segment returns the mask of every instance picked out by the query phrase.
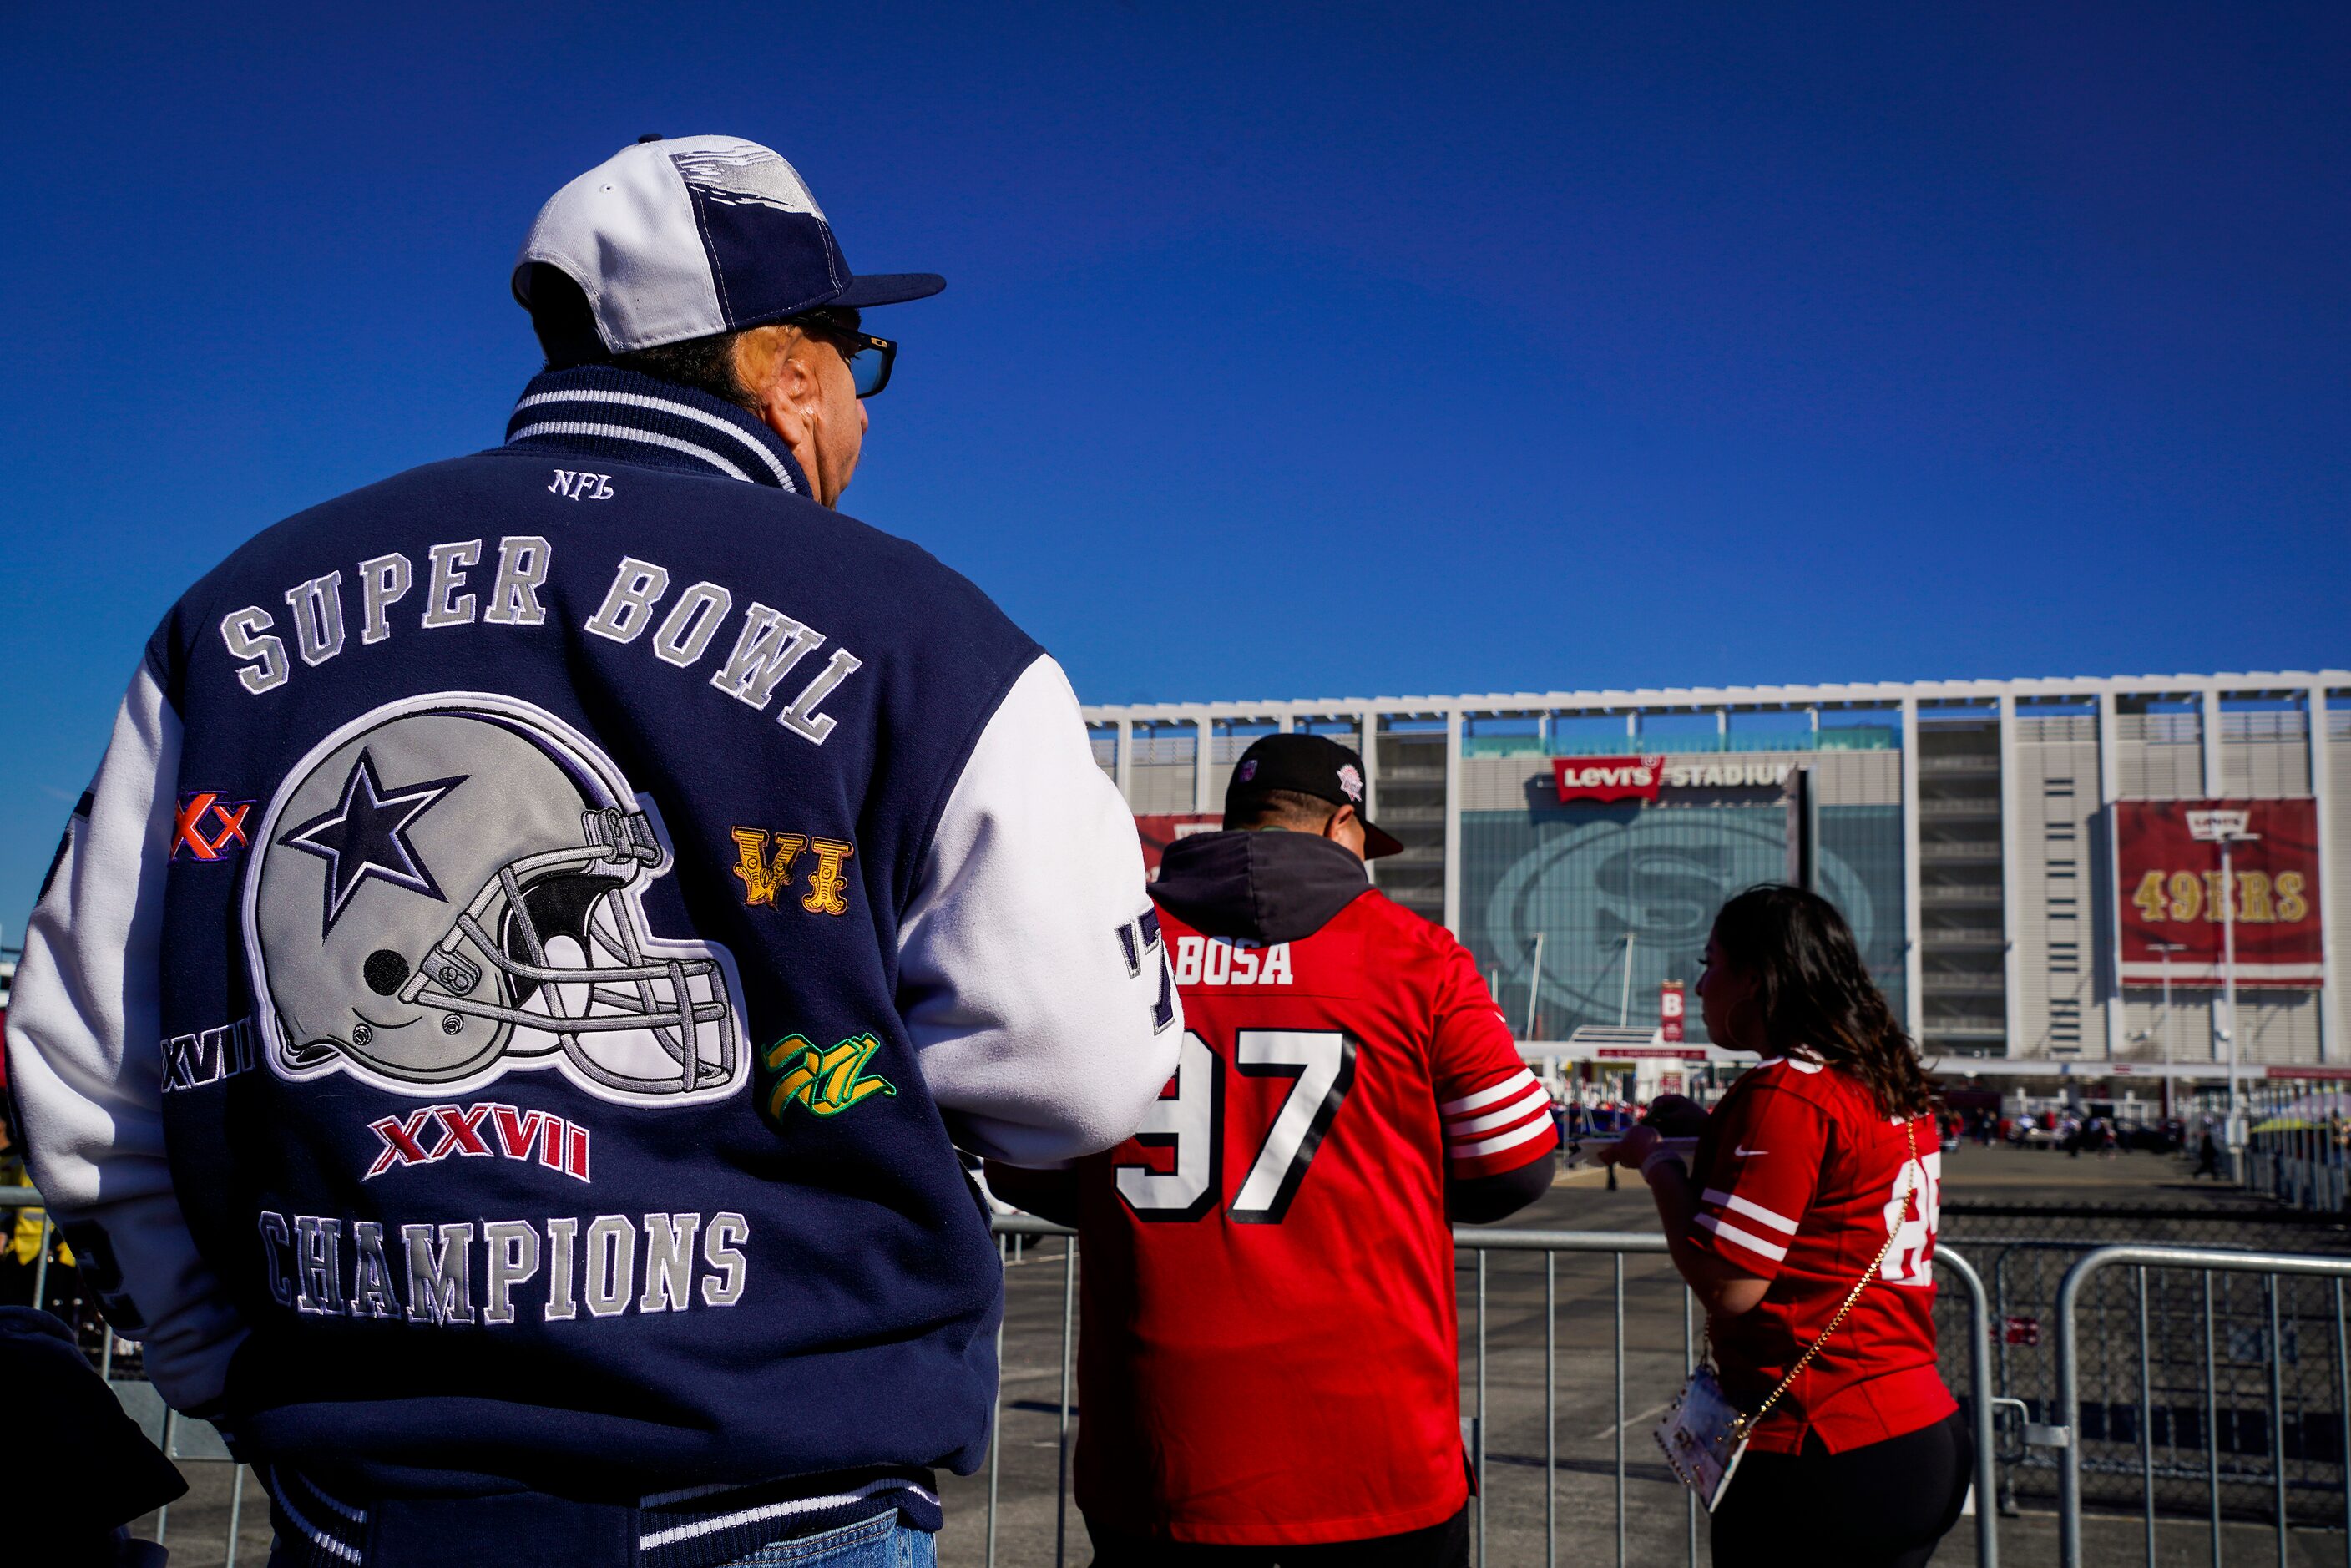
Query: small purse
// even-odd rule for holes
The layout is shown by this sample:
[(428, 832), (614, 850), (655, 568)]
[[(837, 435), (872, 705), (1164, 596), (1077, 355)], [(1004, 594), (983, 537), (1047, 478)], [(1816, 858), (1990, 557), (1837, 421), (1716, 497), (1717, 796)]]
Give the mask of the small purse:
[(1722, 1389), (1711, 1363), (1702, 1359), (1669, 1407), (1654, 1434), (1674, 1475), (1712, 1512), (1736, 1472), (1748, 1443), (1744, 1433), (1748, 1424)]
[(1711, 1358), (1711, 1325), (1702, 1356), (1653, 1434), (1674, 1474), (1711, 1512), (1717, 1509), (1740, 1463), (1753, 1430), (1844, 1322), (1869, 1281), (1877, 1273), (1907, 1215), (1917, 1186), (1909, 1174), (1917, 1167), (1913, 1122), (1905, 1122), (1905, 1133), (1909, 1150), (1903, 1191), (1894, 1208), (1885, 1242), (1844, 1299), (1834, 1317), (1751, 1415), (1742, 1415), (1722, 1388)]

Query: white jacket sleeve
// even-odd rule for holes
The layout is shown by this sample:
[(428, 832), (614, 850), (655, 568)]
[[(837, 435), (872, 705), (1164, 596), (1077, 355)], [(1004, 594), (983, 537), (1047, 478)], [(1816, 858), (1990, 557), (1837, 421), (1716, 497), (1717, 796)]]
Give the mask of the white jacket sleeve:
[(166, 1161), (162, 1112), (161, 932), (164, 876), (173, 830), (181, 726), (151, 672), (142, 665), (123, 703), (96, 781), (75, 815), (28, 928), (6, 1018), (9, 1081), (21, 1113), (31, 1174), (120, 1333), (141, 1343), (151, 1381), (179, 1409), (199, 1409), (221, 1396), (229, 1357), (246, 1330), (201, 1257), (185, 1225)]
[(1093, 761), (1075, 695), (1057, 663), (1042, 655), (1013, 684), (973, 750), (944, 810), (900, 935), (900, 1006), (931, 1092), (962, 1145), (1019, 1166), (1051, 1165), (1110, 1147), (1131, 1134), (1174, 1071), (1183, 1018), (1145, 883), (1135, 823), (1114, 786)]

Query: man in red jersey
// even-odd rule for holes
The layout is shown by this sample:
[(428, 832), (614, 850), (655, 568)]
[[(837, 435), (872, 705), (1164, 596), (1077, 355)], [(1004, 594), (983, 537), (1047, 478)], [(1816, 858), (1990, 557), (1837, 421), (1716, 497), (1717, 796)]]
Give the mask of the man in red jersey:
[(1451, 1218), (1485, 1223), (1515, 1212), (1548, 1188), (1557, 1141), (1547, 1095), (1527, 1069), (1469, 955), (1453, 936), (1371, 889), (1364, 861), (1402, 847), (1363, 817), (1364, 773), (1356, 753), (1322, 737), (1277, 734), (1252, 745), (1232, 776), (1222, 832), (1183, 838), (1168, 849), (1153, 892), (1187, 1022), (1177, 1071), (1139, 1133), (1119, 1147), (1056, 1174), (989, 1166), (991, 1185), (1006, 1199), (1080, 1228), (1083, 1278), (1076, 1491), (1102, 1567), (1270, 1564), (1456, 1565), (1467, 1563), (1468, 1477), (1459, 1430)]

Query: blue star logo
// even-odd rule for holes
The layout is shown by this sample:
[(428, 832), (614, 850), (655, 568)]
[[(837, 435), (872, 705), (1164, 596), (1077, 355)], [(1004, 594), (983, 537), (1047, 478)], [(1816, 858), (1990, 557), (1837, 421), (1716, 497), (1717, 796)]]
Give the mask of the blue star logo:
[(466, 779), (466, 775), (426, 781), (386, 791), (379, 779), (371, 754), (363, 748), (347, 779), (337, 808), (291, 830), (277, 843), (316, 855), (328, 862), (323, 940), (364, 883), (373, 879), (446, 903), (446, 898), (407, 836), (416, 821)]

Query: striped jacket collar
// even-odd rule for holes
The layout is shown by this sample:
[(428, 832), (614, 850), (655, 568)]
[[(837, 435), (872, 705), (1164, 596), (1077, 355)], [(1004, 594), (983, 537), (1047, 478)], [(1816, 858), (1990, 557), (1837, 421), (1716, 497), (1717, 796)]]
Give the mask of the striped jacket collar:
[(814, 492), (787, 445), (759, 420), (739, 407), (701, 392), (615, 367), (590, 365), (542, 373), (528, 383), (507, 427), (507, 445), (735, 478), (809, 497)]

